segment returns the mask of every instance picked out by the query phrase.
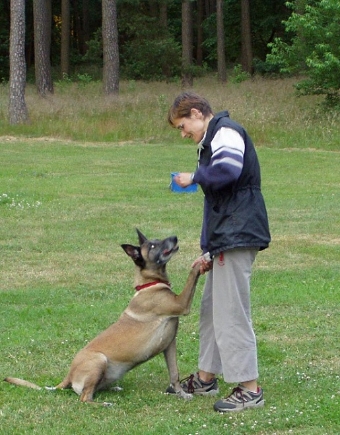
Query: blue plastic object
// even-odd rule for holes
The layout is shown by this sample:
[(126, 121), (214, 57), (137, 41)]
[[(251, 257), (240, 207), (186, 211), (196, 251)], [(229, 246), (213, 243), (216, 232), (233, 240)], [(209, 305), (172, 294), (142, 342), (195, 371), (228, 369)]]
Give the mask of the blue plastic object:
[(198, 186), (195, 182), (195, 184), (192, 184), (184, 188), (180, 186), (174, 181), (174, 177), (179, 173), (177, 172), (172, 172), (171, 174), (171, 178), (170, 189), (172, 192), (179, 193), (193, 193), (197, 192), (198, 188)]

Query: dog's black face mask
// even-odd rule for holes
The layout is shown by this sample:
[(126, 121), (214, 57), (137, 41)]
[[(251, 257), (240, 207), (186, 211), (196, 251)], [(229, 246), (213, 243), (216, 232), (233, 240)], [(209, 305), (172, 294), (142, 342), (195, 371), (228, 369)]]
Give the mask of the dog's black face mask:
[(149, 240), (137, 229), (139, 239), (140, 247), (137, 246), (126, 244), (121, 245), (124, 250), (132, 259), (137, 266), (143, 269), (147, 263), (151, 262), (152, 263), (160, 266), (165, 265), (178, 250), (178, 240), (176, 236), (172, 236), (167, 238), (163, 240), (153, 239), (155, 240)]
[(179, 249), (177, 242), (177, 236), (173, 236), (162, 240), (156, 240), (148, 241), (146, 248), (148, 252), (147, 255), (148, 260), (160, 265), (166, 264), (171, 258)]

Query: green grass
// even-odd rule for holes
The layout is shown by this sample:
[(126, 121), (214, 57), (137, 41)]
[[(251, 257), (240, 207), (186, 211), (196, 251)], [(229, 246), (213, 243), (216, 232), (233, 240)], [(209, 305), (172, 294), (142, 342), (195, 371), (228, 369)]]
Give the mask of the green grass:
[[(268, 210), (273, 240), (269, 249), (259, 254), (254, 268), (252, 298), (254, 327), (258, 338), (260, 381), (265, 391), (266, 404), (264, 408), (229, 416), (215, 413), (212, 409), (214, 398), (196, 398), (187, 402), (163, 394), (169, 380), (163, 357), (159, 356), (130, 372), (120, 383), (122, 392), (99, 392), (95, 399), (115, 403), (111, 409), (82, 404), (72, 391), (52, 392), (28, 390), (0, 382), (0, 432), (6, 434), (143, 434), (275, 434), (322, 435), (339, 434), (340, 370), (339, 261), (340, 229), (340, 153), (334, 141), (339, 137), (339, 124), (328, 113), (306, 124), (306, 116), (313, 111), (298, 100), (295, 106), (287, 107), (283, 92), (276, 104), (286, 116), (270, 111), (275, 91), (266, 82), (268, 101), (258, 85), (250, 83), (232, 88), (230, 94), (241, 101), (238, 114), (256, 137), (262, 170), (263, 188)], [(140, 116), (147, 125), (143, 133), (138, 127), (141, 122), (136, 113), (135, 138), (145, 135), (143, 141), (132, 140), (132, 125), (116, 133), (125, 143), (110, 142), (105, 139), (108, 128), (94, 140), (81, 137), (83, 123), (81, 115), (74, 117), (73, 133), (61, 130), (62, 120), (56, 120), (54, 130), (42, 127), (43, 138), (39, 138), (38, 120), (16, 132), (3, 123), (0, 128), (5, 137), (0, 138), (0, 324), (0, 376), (18, 376), (43, 385), (55, 385), (64, 377), (75, 353), (89, 340), (115, 320), (133, 295), (133, 264), (121, 248), (120, 243), (137, 242), (135, 226), (148, 236), (164, 237), (175, 233), (179, 238), (180, 250), (168, 266), (171, 281), (176, 292), (181, 290), (192, 261), (198, 255), (202, 200), (201, 192), (185, 195), (169, 191), (170, 171), (192, 170), (195, 163), (195, 145), (175, 139), (172, 131), (153, 115), (147, 116), (144, 99), (144, 111)], [(198, 349), (198, 325), (199, 307), (204, 278), (200, 279), (191, 314), (181, 319), (178, 337), (178, 364), (183, 377), (196, 368)], [(261, 123), (253, 121), (257, 93)], [(247, 92), (252, 95), (252, 106), (241, 106)], [(221, 395), (227, 394), (231, 387), (220, 379)], [(138, 90), (126, 86), (125, 94), (138, 96)], [(152, 122), (156, 122), (154, 136), (147, 139), (147, 130), (152, 131)], [(93, 124), (91, 134), (95, 136), (98, 126)], [(261, 121), (268, 111), (268, 125)]]
[[(27, 125), (11, 126), (7, 123), (8, 112), (8, 85), (0, 85), (0, 136), (19, 136), (95, 142), (135, 142), (140, 144), (147, 143), (178, 143), (178, 132), (168, 128), (166, 117), (169, 106), (180, 91), (179, 83), (147, 83), (132, 81), (120, 83), (120, 97), (103, 97), (101, 82), (92, 82), (85, 86), (76, 83), (62, 82), (55, 83), (55, 95), (43, 98), (38, 95), (35, 86), (28, 85), (26, 91), (26, 101), (31, 122)], [(257, 145), (278, 148), (304, 148), (338, 150), (340, 141), (340, 112), (324, 112), (319, 105), (323, 97), (311, 96), (297, 99), (293, 85), (299, 80), (295, 78), (282, 80), (267, 80), (259, 77), (237, 84), (218, 84), (216, 77), (211, 76), (196, 80), (194, 90), (208, 98), (215, 111), (228, 109), (233, 118), (245, 126)]]

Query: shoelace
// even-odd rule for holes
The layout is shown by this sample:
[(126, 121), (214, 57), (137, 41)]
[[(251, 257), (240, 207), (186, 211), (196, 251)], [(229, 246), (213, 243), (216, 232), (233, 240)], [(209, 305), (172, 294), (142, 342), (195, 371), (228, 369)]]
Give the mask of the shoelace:
[(181, 385), (183, 383), (187, 383), (187, 389), (188, 393), (193, 394), (196, 388), (199, 387), (203, 387), (203, 384), (207, 384), (205, 383), (202, 384), (203, 381), (200, 381), (199, 377), (197, 376), (196, 380), (195, 378), (195, 374), (191, 374), (191, 375), (184, 379), (180, 381)]
[(224, 400), (243, 402), (247, 402), (252, 398), (250, 394), (248, 394), (238, 386), (232, 390), (232, 393)]
[(180, 381), (181, 385), (183, 383), (187, 383), (187, 390), (190, 394), (194, 393), (195, 388), (194, 384), (194, 380), (195, 376), (196, 375), (192, 374), (191, 375), (184, 379)]
[(244, 397), (242, 389), (240, 387), (236, 387), (232, 390), (232, 394), (228, 397), (233, 398), (235, 398), (237, 400), (244, 401), (245, 398)]

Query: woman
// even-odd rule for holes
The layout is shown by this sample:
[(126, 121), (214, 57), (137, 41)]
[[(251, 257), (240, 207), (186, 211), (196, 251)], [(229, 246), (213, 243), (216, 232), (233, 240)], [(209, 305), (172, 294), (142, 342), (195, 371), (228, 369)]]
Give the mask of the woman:
[(168, 121), (172, 127), (179, 129), (183, 138), (191, 138), (198, 146), (198, 166), (194, 173), (181, 172), (174, 179), (182, 188), (194, 183), (199, 183), (205, 195), (201, 239), (202, 254), (194, 263), (201, 263), (201, 274), (208, 272), (201, 304), (200, 321), (200, 345), (198, 371), (182, 381), (183, 389), (193, 394), (214, 395), (219, 392), (216, 374), (222, 373), (225, 381), (238, 384), (227, 397), (214, 403), (214, 410), (221, 412), (235, 411), (264, 405), (263, 392), (257, 382), (258, 377), (257, 348), (255, 335), (252, 326), (250, 304), (250, 279), (252, 266), (258, 251), (269, 247), (270, 236), (266, 208), (261, 192), (260, 167), (253, 143), (245, 130), (238, 124), (230, 119), (227, 110), (214, 115), (207, 99), (193, 93), (185, 92), (177, 97), (169, 110)]

